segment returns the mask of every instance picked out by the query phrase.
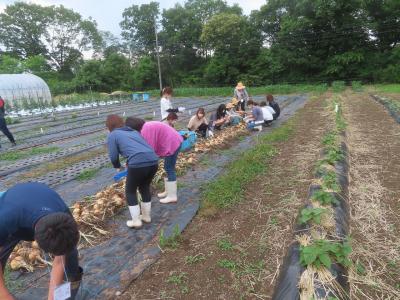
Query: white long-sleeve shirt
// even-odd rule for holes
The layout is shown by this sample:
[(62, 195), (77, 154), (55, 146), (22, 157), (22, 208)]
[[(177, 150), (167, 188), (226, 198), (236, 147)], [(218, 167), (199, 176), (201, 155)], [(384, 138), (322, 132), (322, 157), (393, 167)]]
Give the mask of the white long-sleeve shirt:
[(261, 107), (263, 113), (263, 117), (265, 121), (272, 121), (273, 119), (273, 115), (269, 109), (265, 106), (263, 107)]
[(161, 116), (162, 120), (166, 119), (169, 113), (170, 112), (166, 111), (173, 108), (171, 102), (168, 98), (163, 97), (160, 101), (161, 112)]

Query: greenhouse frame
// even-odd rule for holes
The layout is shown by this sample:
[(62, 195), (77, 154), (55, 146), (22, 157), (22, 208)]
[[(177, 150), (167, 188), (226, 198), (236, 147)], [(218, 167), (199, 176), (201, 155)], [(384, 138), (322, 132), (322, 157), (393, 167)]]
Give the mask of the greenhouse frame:
[(10, 108), (20, 108), (28, 106), (35, 107), (39, 107), (47, 105), (51, 103), (52, 99), (49, 87), (44, 80), (37, 76), (32, 74), (0, 74), (0, 95), (6, 102)]

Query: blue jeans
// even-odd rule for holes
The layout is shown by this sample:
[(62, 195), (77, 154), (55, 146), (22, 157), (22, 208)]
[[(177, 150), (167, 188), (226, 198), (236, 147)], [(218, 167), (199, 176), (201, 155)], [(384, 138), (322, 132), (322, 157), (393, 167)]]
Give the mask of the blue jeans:
[(179, 146), (175, 153), (171, 155), (164, 158), (164, 170), (166, 171), (168, 179), (168, 181), (176, 181), (177, 176), (176, 175), (176, 168), (175, 170), (178, 155), (180, 151), (180, 147)]

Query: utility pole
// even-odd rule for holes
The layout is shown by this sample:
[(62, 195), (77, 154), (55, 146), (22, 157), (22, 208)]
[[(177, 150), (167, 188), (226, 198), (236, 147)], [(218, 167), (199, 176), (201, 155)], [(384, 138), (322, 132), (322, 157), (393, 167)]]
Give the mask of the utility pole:
[(159, 82), (160, 87), (160, 91), (162, 91), (162, 78), (161, 71), (160, 60), (159, 51), (158, 38), (157, 25), (157, 21), (155, 16), (154, 21), (155, 34), (156, 42), (156, 52), (158, 64)]

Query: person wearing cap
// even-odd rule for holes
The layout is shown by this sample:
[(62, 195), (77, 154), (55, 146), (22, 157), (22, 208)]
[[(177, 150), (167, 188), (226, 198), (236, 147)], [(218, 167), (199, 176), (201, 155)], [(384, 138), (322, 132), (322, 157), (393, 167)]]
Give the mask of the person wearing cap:
[[(0, 95), (0, 131), (8, 138), (12, 145), (12, 146), (16, 146), (16, 143), (14, 138), (12, 134), (9, 130), (5, 119), (5, 102)], [(1, 144), (0, 147), (1, 149)]]
[(160, 108), (162, 121), (165, 121), (167, 118), (169, 113), (173, 113), (184, 112), (185, 108), (183, 107), (173, 108), (171, 101), (173, 91), (171, 87), (165, 87), (161, 92)]
[(248, 101), (249, 97), (248, 93), (245, 86), (244, 86), (242, 82), (239, 82), (236, 87), (234, 91), (234, 96), (239, 102), (239, 106), (241, 111), (245, 111), (246, 102)]

